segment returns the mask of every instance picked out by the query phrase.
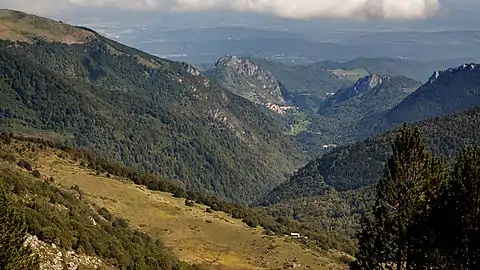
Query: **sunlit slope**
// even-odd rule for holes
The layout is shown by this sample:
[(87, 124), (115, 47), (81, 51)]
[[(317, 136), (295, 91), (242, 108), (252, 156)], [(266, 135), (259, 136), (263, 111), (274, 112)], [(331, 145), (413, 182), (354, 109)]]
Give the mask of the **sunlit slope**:
[[(74, 161), (60, 150), (44, 149), (21, 155), (27, 160), (32, 163), (33, 167), (39, 170), (43, 178), (53, 177), (56, 184), (64, 187), (79, 186), (90, 201), (100, 207), (104, 207), (114, 214), (127, 219), (134, 226), (155, 238), (161, 238), (167, 247), (172, 248), (174, 252), (181, 260), (192, 263), (200, 263), (210, 269), (281, 269), (294, 266), (298, 269), (340, 269), (344, 267), (339, 261), (340, 253), (333, 251), (320, 251), (308, 249), (290, 237), (266, 236), (261, 228), (252, 229), (239, 220), (234, 219), (222, 212), (207, 213), (204, 205), (187, 206), (184, 199), (174, 198), (171, 194), (151, 191), (141, 186), (131, 184), (125, 180), (113, 176), (99, 175), (95, 172), (82, 166), (82, 160)], [(22, 148), (23, 142), (17, 142), (7, 147), (13, 148)]]

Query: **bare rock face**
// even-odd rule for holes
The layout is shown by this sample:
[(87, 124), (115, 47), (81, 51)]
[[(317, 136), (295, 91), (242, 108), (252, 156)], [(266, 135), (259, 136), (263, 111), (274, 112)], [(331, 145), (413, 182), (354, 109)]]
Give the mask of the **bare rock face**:
[(371, 91), (375, 89), (379, 88), (386, 83), (393, 80), (392, 76), (387, 76), (381, 75), (371, 74), (358, 80), (355, 84), (350, 87), (341, 89), (338, 91), (325, 102), (324, 106), (330, 106), (337, 103), (343, 102), (360, 95)]
[(458, 67), (440, 71), (435, 71), (431, 76), (428, 83), (432, 84), (440, 80), (445, 78), (447, 81), (449, 78), (449, 76), (453, 75), (453, 74), (462, 72), (469, 73), (480, 72), (480, 64), (469, 63), (468, 64), (464, 64)]
[(71, 270), (76, 270), (83, 267), (90, 269), (114, 269), (108, 266), (98, 258), (79, 254), (73, 251), (63, 251), (54, 244), (50, 245), (40, 240), (35, 235), (29, 235), (24, 245), (28, 245), (32, 249), (34, 253), (38, 255), (40, 259), (40, 270), (62, 270), (66, 269)]
[(349, 98), (356, 95), (360, 93), (366, 92), (371, 90), (382, 84), (385, 81), (389, 80), (391, 78), (388, 76), (380, 76), (375, 74), (371, 74), (371, 75), (366, 76), (357, 81), (353, 86), (344, 90), (343, 91), (345, 96), (346, 93), (347, 98)]
[(270, 72), (263, 69), (253, 62), (247, 59), (234, 56), (226, 56), (219, 59), (216, 64), (215, 77), (219, 80), (222, 85), (234, 93), (248, 99), (253, 102), (264, 104), (268, 103), (281, 104), (285, 103), (280, 85), (276, 78)]

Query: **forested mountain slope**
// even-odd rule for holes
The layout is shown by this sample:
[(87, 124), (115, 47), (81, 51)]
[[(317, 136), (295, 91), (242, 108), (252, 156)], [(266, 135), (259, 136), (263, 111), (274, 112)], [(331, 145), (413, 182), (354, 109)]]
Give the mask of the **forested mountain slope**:
[(456, 68), (435, 72), (427, 83), (411, 94), (395, 107), (377, 115), (367, 117), (352, 128), (351, 133), (353, 137), (362, 138), (366, 138), (379, 132), (385, 131), (400, 125), (404, 122), (412, 123), (433, 117), (440, 116), (475, 107), (480, 105), (480, 65), (472, 64), (465, 64)]
[[(270, 193), (266, 198), (267, 202), (277, 202), (294, 198), (311, 197), (324, 194), (328, 190), (347, 191), (369, 186), (376, 183), (382, 174), (386, 160), (390, 152), (390, 145), (396, 133), (396, 129), (363, 141), (339, 147), (301, 168), (290, 180), (284, 183)], [(445, 116), (430, 119), (416, 124), (424, 136), (427, 144), (433, 153), (448, 159), (452, 157), (458, 150), (467, 145), (480, 143), (480, 107)]]
[(343, 123), (351, 123), (361, 119), (366, 116), (375, 114), (382, 111), (390, 109), (396, 106), (406, 97), (417, 89), (422, 83), (405, 77), (381, 75), (372, 74), (362, 78), (353, 85), (349, 87), (341, 89), (332, 96), (326, 99), (319, 109), (319, 113), (324, 116), (337, 119)]
[[(48, 136), (77, 146), (89, 148), (103, 155), (152, 172), (156, 172), (183, 183), (189, 189), (206, 191), (237, 201), (251, 201), (284, 180), (284, 175), (300, 164), (302, 156), (285, 133), (288, 129), (285, 123), (279, 121), (268, 109), (232, 94), (208, 79), (191, 66), (158, 58), (125, 46), (105, 38), (90, 30), (73, 27), (46, 19), (17, 12), (0, 10), (0, 25), (10, 30), (1, 32), (0, 49), (0, 125), (3, 130)], [(22, 33), (21, 37), (10, 33)]]

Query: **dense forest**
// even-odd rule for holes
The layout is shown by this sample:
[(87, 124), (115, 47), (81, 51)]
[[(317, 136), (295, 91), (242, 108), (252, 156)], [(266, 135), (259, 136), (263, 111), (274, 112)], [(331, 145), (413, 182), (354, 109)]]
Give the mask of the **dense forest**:
[[(385, 161), (389, 154), (390, 143), (399, 129), (397, 129), (373, 137), (364, 141), (338, 147), (325, 155), (311, 162), (304, 167), (298, 170), (290, 180), (280, 185), (265, 197), (265, 201), (276, 202), (287, 199), (317, 196), (332, 188), (338, 191), (348, 191), (370, 186), (376, 183), (381, 176)], [(467, 145), (480, 143), (480, 108), (475, 108), (446, 116), (433, 118), (413, 125), (420, 129), (425, 138), (427, 146), (435, 155), (450, 159), (456, 154), (458, 150)]]
[(348, 125), (365, 117), (371, 115), (393, 108), (397, 105), (412, 92), (416, 90), (422, 83), (405, 77), (380, 75), (372, 74), (361, 79), (352, 86), (338, 90), (333, 96), (327, 98), (320, 108), (318, 113), (326, 117), (338, 119), (342, 126)]
[[(429, 141), (421, 135), (422, 126), (409, 126), (405, 124), (402, 128), (392, 133), (386, 140), (387, 148), (383, 165), (374, 182), (364, 188), (339, 192), (332, 187), (325, 184), (311, 187), (313, 178), (307, 176), (309, 172), (319, 173), (313, 162), (298, 172), (296, 176), (300, 182), (290, 184), (289, 188), (283, 188), (290, 193), (277, 193), (277, 197), (270, 198), (266, 207), (271, 213), (278, 216), (291, 217), (306, 224), (322, 225), (325, 231), (333, 231), (344, 237), (345, 242), (352, 241), (357, 260), (351, 263), (351, 269), (478, 269), (479, 236), (478, 225), (480, 221), (478, 215), (480, 192), (480, 163), (479, 141), (465, 140), (463, 144), (450, 145), (449, 149), (434, 148), (426, 146)], [(469, 114), (476, 110), (463, 112)], [(317, 192), (311, 192), (313, 187)], [(461, 114), (451, 116), (456, 117)]]
[(14, 43), (6, 40), (0, 41), (0, 125), (3, 130), (19, 132), (25, 134), (54, 137), (73, 146), (89, 148), (102, 155), (151, 172), (156, 172), (181, 183), (190, 190), (207, 192), (235, 201), (249, 202), (284, 180), (286, 174), (303, 162), (304, 156), (294, 145), (291, 138), (285, 134), (288, 130), (286, 123), (278, 120), (268, 109), (254, 104), (225, 90), (201, 75), (191, 66), (154, 57), (94, 34), (88, 42), (70, 45), (38, 39), (30, 43)]
[(367, 138), (380, 132), (383, 132), (399, 126), (406, 122), (411, 123), (468, 109), (476, 106), (480, 106), (480, 66), (473, 64), (465, 64), (456, 68), (452, 68), (434, 73), (428, 82), (423, 85), (418, 89), (393, 108), (376, 115), (366, 117), (351, 127), (349, 133), (353, 140)]

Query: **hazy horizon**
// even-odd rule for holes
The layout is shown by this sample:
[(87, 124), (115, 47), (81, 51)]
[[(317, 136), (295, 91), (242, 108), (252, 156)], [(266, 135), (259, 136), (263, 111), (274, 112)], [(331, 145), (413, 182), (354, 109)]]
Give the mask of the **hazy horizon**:
[[(351, 59), (355, 57), (396, 57), (418, 59), (429, 61), (447, 58), (469, 58), (480, 59), (480, 55), (477, 51), (480, 39), (480, 32), (475, 27), (480, 24), (480, 1), (472, 0), (333, 0), (316, 1), (310, 0), (293, 2), (284, 0), (144, 0), (139, 2), (131, 0), (42, 0), (42, 5), (31, 5), (31, 0), (7, 0), (0, 3), (0, 8), (9, 8), (43, 15), (72, 24), (90, 27), (111, 38), (161, 57), (198, 64), (214, 62), (224, 54), (266, 58), (279, 57), (302, 62), (313, 62), (323, 60)], [(474, 35), (460, 30), (475, 30)], [(437, 31), (453, 31), (438, 34)]]

